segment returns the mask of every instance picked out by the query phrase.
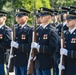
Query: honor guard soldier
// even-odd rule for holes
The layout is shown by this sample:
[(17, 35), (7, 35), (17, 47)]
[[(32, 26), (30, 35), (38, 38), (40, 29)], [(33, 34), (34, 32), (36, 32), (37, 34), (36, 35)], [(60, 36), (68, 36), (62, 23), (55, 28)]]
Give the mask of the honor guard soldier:
[(62, 70), (64, 66), (65, 72), (64, 70), (64, 75), (76, 75), (76, 12), (70, 11), (66, 18), (67, 22), (67, 24), (66, 24), (69, 29), (67, 29), (69, 30), (65, 32), (64, 36), (65, 40), (65, 44), (64, 48), (61, 48), (60, 50), (60, 54), (62, 54), (66, 56), (65, 62), (65, 66), (61, 65), (59, 65), (59, 69), (61, 67)]
[[(61, 6), (62, 11), (61, 12), (62, 16), (63, 14), (63, 29), (65, 34), (66, 30), (68, 30), (68, 27), (66, 25), (66, 19), (65, 19), (67, 15), (67, 13), (66, 15), (67, 11), (71, 9), (67, 8), (68, 10), (65, 9), (66, 10), (62, 9), (62, 8)], [(61, 32), (62, 24), (61, 22), (56, 28), (58, 32), (59, 36), (61, 36)]]
[(10, 37), (11, 30), (7, 25), (6, 27), (5, 21), (6, 23), (6, 19), (7, 13), (5, 11), (1, 10), (0, 11), (0, 75), (4, 75), (4, 59), (5, 55), (4, 55), (6, 51), (6, 49), (9, 49), (10, 48), (11, 36)]
[(36, 41), (38, 42), (32, 42), (31, 46), (32, 48), (36, 48), (38, 53), (37, 53), (35, 61), (35, 63), (36, 75), (50, 75), (51, 73), (50, 74), (51, 64), (52, 66), (51, 61), (51, 57), (54, 53), (56, 49), (57, 37), (57, 35), (53, 28), (52, 28), (50, 23), (49, 23), (51, 16), (51, 14), (50, 9), (42, 7), (40, 10), (41, 10), (40, 13), (41, 11), (40, 15), (41, 25), (37, 30), (36, 37)]
[[(63, 28), (64, 34), (68, 29), (68, 27), (66, 25), (66, 20), (65, 19), (67, 15), (66, 13), (71, 9), (67, 7), (61, 7), (59, 8), (63, 11), (58, 11), (58, 14), (59, 16), (63, 15), (63, 24), (61, 22), (56, 28), (57, 30), (60, 37), (61, 37), (61, 29), (63, 25)], [(58, 45), (54, 56), (55, 69), (53, 70), (55, 71), (54, 74), (54, 75), (58, 75), (59, 74), (58, 67), (59, 60), (60, 54), (58, 54), (60, 49), (60, 39), (59, 37), (59, 41), (57, 45)], [(60, 18), (61, 18), (62, 17), (60, 17)]]
[(15, 75), (26, 75), (27, 73), (27, 66), (29, 53), (31, 48), (32, 34), (32, 28), (28, 26), (27, 22), (28, 20), (28, 15), (31, 13), (29, 11), (24, 9), (19, 8), (17, 9), (16, 10), (16, 22), (19, 23), (15, 26), (16, 30), (16, 34), (15, 41), (12, 41), (11, 44), (12, 47), (16, 48), (16, 50), (14, 50), (15, 58)]
[(52, 26), (55, 27), (58, 25), (58, 19), (59, 15), (58, 17), (58, 11), (54, 9), (51, 9), (52, 13), (52, 19), (51, 17), (52, 21)]
[[(52, 70), (50, 71), (53, 71), (53, 75), (57, 75), (58, 74), (58, 70), (57, 63), (56, 61), (58, 56), (56, 55), (56, 51), (58, 51), (60, 47), (59, 48), (60, 38), (58, 35), (58, 43), (57, 41), (56, 49), (53, 56), (51, 57), (52, 63)], [(56, 29), (57, 23), (58, 25), (57, 19), (58, 15), (58, 11), (54, 9), (50, 9), (51, 13), (51, 18), (52, 22), (51, 25), (54, 29), (57, 34), (58, 34)]]

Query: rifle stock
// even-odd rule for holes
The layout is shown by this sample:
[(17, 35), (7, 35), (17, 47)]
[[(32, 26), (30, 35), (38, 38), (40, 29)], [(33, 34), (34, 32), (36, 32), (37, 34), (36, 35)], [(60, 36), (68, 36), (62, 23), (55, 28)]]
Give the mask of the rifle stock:
[(10, 58), (9, 69), (8, 67), (9, 72), (13, 72), (14, 70), (14, 58), (12, 58), (14, 57)]
[[(34, 65), (35, 52), (36, 49), (35, 48), (31, 48), (31, 49), (28, 62), (27, 71), (27, 75), (33, 75)], [(36, 42), (36, 25), (34, 26), (33, 37), (33, 42)]]

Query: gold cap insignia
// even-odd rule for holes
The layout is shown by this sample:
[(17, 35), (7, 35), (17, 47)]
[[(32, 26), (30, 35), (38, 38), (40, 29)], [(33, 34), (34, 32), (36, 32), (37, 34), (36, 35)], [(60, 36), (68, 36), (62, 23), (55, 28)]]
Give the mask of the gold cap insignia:
[(18, 8), (16, 11), (17, 13), (21, 11), (19, 10)]

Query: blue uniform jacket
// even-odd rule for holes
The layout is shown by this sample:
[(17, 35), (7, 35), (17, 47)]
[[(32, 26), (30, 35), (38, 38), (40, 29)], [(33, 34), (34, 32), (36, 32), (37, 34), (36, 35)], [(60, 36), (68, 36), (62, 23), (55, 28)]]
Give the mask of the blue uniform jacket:
[(40, 47), (39, 51), (36, 57), (35, 64), (35, 68), (38, 69), (45, 70), (46, 69), (50, 69), (52, 64), (51, 63), (51, 57), (54, 53), (56, 49), (57, 39), (57, 35), (53, 28), (52, 28), (50, 24), (48, 24), (45, 28), (44, 30), (41, 26), (38, 28), (37, 29), (36, 37), (37, 35), (36, 39), (37, 43), (41, 46)]
[(19, 44), (19, 48), (15, 50), (14, 51), (15, 56), (16, 54), (15, 61), (15, 66), (19, 66), (19, 67), (23, 66), (27, 66), (28, 58), (31, 47), (32, 35), (32, 28), (31, 28), (27, 25), (26, 25), (22, 28), (18, 27), (20, 26), (18, 24), (16, 27), (16, 40), (15, 41)]
[(11, 35), (11, 29), (5, 25), (3, 25), (0, 29), (0, 64), (3, 64), (4, 62), (5, 55), (4, 55), (7, 48), (8, 50), (10, 47), (11, 38), (10, 33)]
[(65, 75), (76, 75), (76, 28), (72, 34), (70, 34), (68, 30), (65, 34), (65, 47), (68, 51), (68, 55), (66, 56), (65, 65)]
[[(56, 28), (58, 32), (59, 36), (61, 36), (61, 32), (62, 24), (59, 24)], [(68, 28), (65, 24), (65, 26), (63, 26), (64, 34), (68, 29)]]

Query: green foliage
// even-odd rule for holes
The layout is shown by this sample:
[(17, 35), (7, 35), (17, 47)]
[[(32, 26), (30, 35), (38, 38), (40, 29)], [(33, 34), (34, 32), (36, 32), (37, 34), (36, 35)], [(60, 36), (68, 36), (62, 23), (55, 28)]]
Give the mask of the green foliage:
[(56, 5), (61, 6), (66, 6), (75, 5), (76, 1), (76, 0), (54, 0)]
[(5, 2), (6, 4), (7, 0), (0, 0), (0, 8), (1, 10), (4, 4), (5, 6)]
[[(13, 6), (14, 10), (17, 8), (23, 8), (28, 10), (32, 12), (33, 12), (34, 5), (34, 1), (37, 1), (35, 2), (36, 8), (37, 9), (39, 9), (41, 7), (45, 7), (49, 8), (53, 7), (56, 8), (62, 5), (63, 6), (65, 6), (76, 5), (76, 0), (12, 0), (13, 2)], [(7, 23), (9, 26), (10, 22), (10, 16), (11, 4), (11, 0), (0, 0), (0, 9), (3, 9), (9, 13), (8, 16)], [(32, 18), (29, 18), (29, 23), (32, 24)]]
[(36, 3), (36, 8), (39, 9), (41, 7), (45, 7), (50, 8), (50, 1), (48, 0), (37, 0)]

